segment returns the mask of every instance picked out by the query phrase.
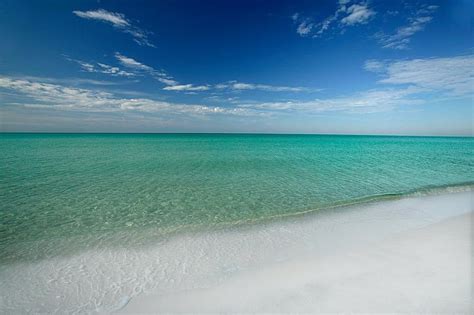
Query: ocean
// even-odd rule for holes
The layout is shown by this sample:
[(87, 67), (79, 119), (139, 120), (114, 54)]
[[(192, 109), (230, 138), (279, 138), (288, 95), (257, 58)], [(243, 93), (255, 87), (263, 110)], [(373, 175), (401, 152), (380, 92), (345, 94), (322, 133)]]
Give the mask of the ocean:
[(205, 134), (0, 134), (0, 264), (29, 261), (69, 254), (85, 249), (118, 246), (144, 245), (156, 242), (176, 233), (220, 229), (281, 219), (312, 212), (332, 211), (341, 206), (394, 198), (412, 194), (428, 194), (440, 191), (469, 189), (473, 185), (474, 139), (467, 137), (421, 137), (308, 135)]

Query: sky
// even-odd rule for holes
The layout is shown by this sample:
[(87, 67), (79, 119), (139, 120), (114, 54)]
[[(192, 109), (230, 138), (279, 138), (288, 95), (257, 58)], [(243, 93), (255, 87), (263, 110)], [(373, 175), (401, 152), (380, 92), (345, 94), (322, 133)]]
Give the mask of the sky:
[(224, 132), (423, 135), (472, 135), (474, 82), (473, 1), (378, 1), (342, 0), (320, 1), (142, 1), (44, 1), (1, 0), (0, 8), (0, 132)]

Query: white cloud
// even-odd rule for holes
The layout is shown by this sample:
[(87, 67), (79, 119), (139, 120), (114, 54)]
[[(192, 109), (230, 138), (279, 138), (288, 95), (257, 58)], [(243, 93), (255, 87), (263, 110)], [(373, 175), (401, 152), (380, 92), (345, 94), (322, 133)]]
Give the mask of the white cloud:
[(368, 60), (364, 65), (364, 69), (377, 73), (383, 77), (378, 82), (387, 86), (357, 93), (348, 96), (323, 99), (316, 99), (308, 101), (298, 101), (270, 102), (241, 104), (240, 107), (249, 109), (291, 113), (315, 113), (333, 111), (367, 113), (394, 110), (396, 107), (426, 104), (426, 95), (436, 95), (441, 96), (445, 99), (455, 99), (461, 97), (471, 97), (474, 93), (474, 55), (465, 55), (446, 58), (435, 58), (394, 61), (388, 61)]
[(329, 29), (330, 26), (336, 18), (335, 16), (331, 16), (327, 18), (322, 22), (318, 24), (318, 30), (315, 35), (316, 37), (322, 35), (325, 31)]
[[(253, 115), (259, 116), (264, 115), (295, 113), (307, 114), (334, 111), (362, 113), (389, 111), (402, 106), (425, 104), (427, 95), (438, 95), (450, 98), (471, 96), (474, 92), (474, 55), (465, 55), (446, 58), (435, 58), (393, 61), (368, 60), (363, 67), (367, 70), (374, 72), (381, 76), (379, 83), (386, 86), (380, 88), (363, 91), (351, 95), (334, 97), (323, 99), (261, 102), (253, 101), (242, 101), (235, 98), (227, 99), (226, 103), (234, 105), (227, 107), (174, 103), (153, 100), (148, 98), (123, 98), (111, 93), (87, 89), (82, 89), (42, 82), (32, 79), (20, 79), (0, 76), (0, 88), (29, 98), (25, 106), (65, 110), (110, 112), (125, 111), (154, 112), (170, 114), (184, 114), (197, 115), (218, 114), (248, 116)], [(245, 83), (231, 81), (213, 86), (197, 86), (190, 84), (184, 84), (166, 87), (165, 90), (180, 91), (200, 91), (213, 88), (230, 90), (299, 91), (304, 88)], [(219, 96), (214, 96), (213, 101), (223, 101)]]
[(215, 88), (220, 89), (243, 90), (256, 90), (274, 92), (298, 92), (319, 91), (316, 89), (310, 89), (303, 87), (299, 87), (277, 86), (261, 84), (245, 83), (234, 81), (230, 81), (228, 82), (215, 85)]
[(101, 63), (97, 63), (101, 70), (98, 71), (105, 74), (109, 74), (113, 76), (122, 76), (131, 77), (135, 76), (135, 74), (119, 69), (121, 68), (116, 67)]
[(125, 56), (116, 51), (115, 55), (116, 59), (124, 66), (134, 71), (139, 73), (144, 72), (150, 75), (155, 79), (167, 85), (172, 86), (180, 84), (170, 76), (166, 74), (163, 70), (157, 70), (150, 66), (144, 64), (130, 57)]
[(82, 18), (89, 19), (93, 19), (101, 21), (110, 23), (116, 27), (129, 27), (130, 25), (129, 21), (125, 17), (123, 14), (111, 12), (101, 9), (93, 11), (73, 11), (73, 13)]
[[(26, 96), (37, 102), (49, 105), (58, 104), (65, 106), (76, 106), (87, 107), (92, 106), (96, 103), (109, 98), (111, 95), (105, 92), (99, 92), (92, 90), (77, 88), (63, 86), (63, 85), (47, 83), (36, 81), (29, 79), (15, 79), (0, 76), (0, 88), (11, 90), (18, 92), (22, 95)], [(94, 102), (88, 102), (92, 100)]]
[[(115, 55), (116, 59), (124, 66), (135, 71), (148, 73), (157, 80), (167, 85), (167, 86), (162, 89), (169, 91), (185, 91), (189, 92), (204, 91), (210, 90), (213, 87), (207, 85), (181, 84), (162, 70), (157, 70), (152, 67), (138, 61), (130, 57), (128, 57), (116, 52)], [(271, 85), (242, 83), (234, 81), (231, 81), (226, 83), (216, 84), (213, 88), (220, 89), (243, 90), (257, 90), (273, 92), (298, 92), (309, 91), (310, 89), (302, 87), (272, 86)]]
[(115, 28), (125, 33), (129, 34), (133, 37), (134, 41), (140, 45), (145, 46), (156, 47), (149, 41), (148, 36), (151, 32), (143, 30), (133, 25), (132, 25), (131, 21), (126, 18), (124, 14), (112, 12), (107, 11), (103, 9), (97, 9), (99, 10), (81, 11), (76, 10), (72, 12), (79, 17), (86, 19), (95, 20), (107, 23), (111, 25)]
[(192, 84), (186, 84), (182, 85), (174, 85), (163, 88), (163, 90), (176, 91), (204, 91), (209, 90), (209, 87), (204, 85), (199, 86), (195, 86)]
[(78, 60), (73, 60), (76, 62), (81, 66), (82, 70), (86, 71), (87, 72), (97, 72), (93, 64), (92, 64)]
[(364, 69), (371, 72), (379, 72), (384, 71), (385, 64), (383, 62), (375, 60), (367, 60), (364, 65)]
[(80, 65), (82, 71), (93, 73), (98, 73), (107, 74), (112, 76), (129, 77), (133, 77), (137, 75), (134, 73), (128, 72), (121, 69), (117, 67), (112, 66), (102, 63), (98, 63), (94, 64), (87, 62), (81, 60), (73, 59), (67, 56), (63, 56), (68, 60), (74, 62)]
[[(227, 108), (216, 106), (211, 106), (191, 104), (172, 103), (144, 98), (120, 98), (111, 93), (104, 92), (86, 89), (74, 88), (56, 84), (45, 83), (22, 79), (15, 79), (0, 76), (0, 89), (11, 90), (31, 100), (24, 102), (23, 106), (47, 109), (92, 112), (113, 112), (132, 111), (162, 113), (177, 115), (205, 115), (212, 114), (235, 115), (244, 116), (258, 114), (250, 109), (238, 108)], [(4, 102), (5, 106), (10, 103)]]
[(300, 13), (296, 13), (291, 16), (291, 18), (293, 22), (298, 24), (296, 31), (300, 36), (304, 36), (310, 34), (314, 26), (310, 19), (305, 18), (301, 18)]
[(297, 28), (297, 33), (302, 36), (306, 35), (310, 33), (313, 27), (313, 24), (306, 21), (304, 21), (300, 23)]
[(235, 104), (246, 103), (250, 103), (250, 101), (242, 102), (239, 97), (225, 97), (218, 95), (213, 95), (205, 97), (205, 99), (210, 101), (213, 102), (226, 103)]
[(428, 6), (425, 5), (416, 11), (414, 15), (408, 19), (408, 24), (404, 26), (398, 28), (394, 34), (388, 35), (383, 33), (379, 33), (374, 36), (376, 37), (383, 48), (400, 49), (406, 49), (411, 40), (411, 37), (417, 33), (423, 30), (426, 26), (433, 18), (433, 13), (437, 10), (438, 6), (432, 5)]
[(22, 79), (16, 79), (0, 76), (0, 89), (11, 91), (27, 99), (20, 104), (4, 101), (4, 105), (18, 105), (40, 109), (92, 112), (126, 112), (130, 111), (150, 113), (160, 113), (168, 115), (206, 115), (217, 114), (239, 116), (262, 116), (288, 112), (303, 113), (316, 113), (326, 111), (364, 112), (375, 112), (389, 110), (397, 106), (418, 104), (423, 101), (410, 97), (423, 91), (416, 87), (409, 87), (401, 89), (372, 90), (356, 94), (352, 96), (326, 99), (317, 99), (310, 101), (266, 102), (262, 103), (252, 102), (239, 102), (236, 98), (230, 102), (238, 105), (231, 107), (211, 106), (205, 105), (174, 103), (146, 98), (128, 98), (118, 97), (112, 93), (86, 89), (70, 87), (58, 84), (54, 84)]
[[(26, 80), (46, 83), (65, 84), (73, 86), (85, 85), (104, 86), (111, 86), (120, 85), (124, 83), (123, 81), (117, 82), (89, 79), (69, 77), (63, 78), (53, 78), (47, 77), (27, 76), (15, 77), (10, 76), (11, 79), (21, 79)], [(124, 81), (126, 82), (131, 82), (129, 81)]]
[(160, 77), (158, 78), (157, 79), (157, 80), (167, 85), (177, 85), (178, 83), (178, 82), (172, 79)]
[(368, 8), (367, 4), (362, 3), (360, 4), (355, 4), (350, 6), (347, 10), (348, 15), (341, 19), (341, 23), (346, 25), (363, 24), (367, 23), (368, 21), (375, 13), (374, 11)]
[[(453, 95), (472, 95), (474, 92), (474, 55), (459, 56), (444, 58), (437, 58), (419, 59), (391, 62), (380, 63), (380, 67), (377, 71), (383, 74), (383, 78), (378, 82), (388, 84), (404, 84), (411, 85), (437, 92), (447, 93)], [(372, 70), (366, 67), (367, 70)]]
[(152, 67), (138, 61), (130, 57), (128, 57), (116, 52), (115, 55), (116, 59), (124, 66), (138, 73), (147, 73), (157, 80), (167, 85), (167, 86), (162, 89), (169, 91), (185, 91), (189, 92), (204, 91), (210, 90), (212, 88), (218, 89), (241, 90), (256, 90), (272, 92), (300, 92), (319, 91), (316, 89), (310, 89), (301, 87), (276, 86), (261, 84), (254, 84), (231, 81), (224, 83), (217, 84), (213, 86), (207, 85), (181, 84), (172, 77), (168, 75), (162, 70), (157, 70)]
[(351, 0), (340, 0), (336, 10), (333, 14), (316, 24), (310, 21), (312, 19), (303, 18), (299, 15), (293, 15), (292, 17), (293, 21), (298, 22), (297, 33), (301, 36), (305, 36), (313, 34), (313, 37), (318, 37), (327, 31), (331, 29), (332, 25), (336, 24), (336, 26), (342, 29), (346, 27), (358, 24), (365, 24), (377, 13), (369, 7), (367, 2), (362, 2), (348, 6)]
[(421, 99), (411, 97), (423, 91), (417, 88), (409, 87), (402, 89), (395, 89), (371, 90), (355, 94), (351, 96), (322, 99), (318, 99), (307, 101), (268, 102), (257, 104), (240, 105), (244, 108), (251, 108), (261, 110), (267, 110), (281, 112), (289, 112), (312, 113), (335, 111), (354, 112), (365, 113), (378, 112), (391, 110), (396, 107), (404, 105), (414, 105), (424, 103)]
[(153, 68), (137, 61), (134, 59), (123, 55), (116, 51), (115, 56), (117, 59), (123, 66), (128, 67), (132, 69), (138, 70), (149, 71), (155, 71)]

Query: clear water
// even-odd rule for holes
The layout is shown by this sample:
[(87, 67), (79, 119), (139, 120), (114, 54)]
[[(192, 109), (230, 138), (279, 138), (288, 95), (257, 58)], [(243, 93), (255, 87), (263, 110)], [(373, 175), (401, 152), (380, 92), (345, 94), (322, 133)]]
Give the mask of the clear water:
[(422, 191), (433, 188), (473, 184), (474, 138), (350, 136), (285, 135), (150, 134), (0, 134), (0, 262), (5, 263), (20, 260), (42, 258), (89, 246), (126, 243), (139, 238), (143, 231), (155, 231), (157, 236), (193, 229), (211, 229), (311, 211), (326, 211), (335, 206)]

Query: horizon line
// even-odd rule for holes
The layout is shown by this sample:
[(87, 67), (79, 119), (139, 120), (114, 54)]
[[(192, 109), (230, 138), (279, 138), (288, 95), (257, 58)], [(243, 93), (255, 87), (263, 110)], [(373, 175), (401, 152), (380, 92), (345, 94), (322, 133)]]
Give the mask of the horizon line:
[(421, 134), (416, 135), (408, 134), (366, 134), (334, 133), (288, 133), (280, 132), (282, 133), (270, 132), (65, 132), (61, 131), (55, 132), (46, 132), (24, 131), (0, 131), (0, 134), (78, 134), (76, 135), (85, 134), (83, 135), (91, 134), (95, 134), (114, 135), (112, 134), (123, 135), (177, 135), (181, 134), (186, 135), (279, 135), (296, 136), (300, 135), (315, 136), (368, 136), (391, 137), (447, 137), (454, 138), (459, 137), (466, 138), (470, 138), (474, 137), (473, 133), (465, 135), (443, 135)]

